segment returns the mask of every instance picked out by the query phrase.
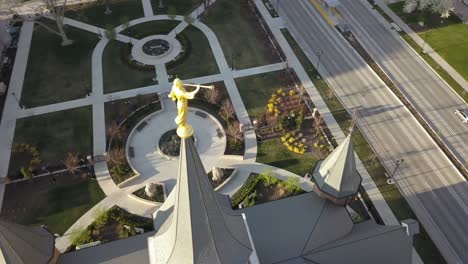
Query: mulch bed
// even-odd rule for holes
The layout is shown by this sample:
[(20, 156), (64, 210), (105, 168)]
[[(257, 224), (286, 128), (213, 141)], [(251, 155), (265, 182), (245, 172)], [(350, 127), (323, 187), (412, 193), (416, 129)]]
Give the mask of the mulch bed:
[(163, 188), (163, 186), (159, 184), (157, 184), (156, 191), (156, 195), (153, 197), (146, 196), (145, 187), (143, 187), (133, 192), (133, 194), (140, 198), (150, 201), (155, 202), (163, 203), (165, 200)]
[(213, 181), (212, 178), (212, 171), (210, 171), (207, 175), (211, 184), (214, 190), (216, 188), (228, 179), (232, 174), (234, 170), (235, 169), (232, 169), (220, 168), (223, 174), (221, 178), (217, 181)]

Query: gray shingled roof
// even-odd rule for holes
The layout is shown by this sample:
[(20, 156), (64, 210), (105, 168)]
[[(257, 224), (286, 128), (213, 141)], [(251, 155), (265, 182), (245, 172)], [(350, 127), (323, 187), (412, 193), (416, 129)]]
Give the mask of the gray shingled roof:
[(59, 257), (58, 264), (109, 264), (114, 263), (137, 264), (145, 264), (149, 262), (147, 243), (147, 239), (154, 234), (154, 230), (146, 233), (115, 241), (110, 242), (64, 254)]
[(403, 226), (382, 226), (376, 224), (371, 220), (355, 225), (352, 221), (345, 208), (319, 197), (313, 192), (304, 194), (246, 208), (236, 211), (236, 213), (245, 213), (255, 247), (260, 263), (302, 264), (319, 263), (397, 263), (402, 264), (411, 263), (411, 255), (412, 249), (409, 238)]
[[(182, 139), (178, 177), (176, 186), (164, 206), (163, 210), (156, 216), (164, 219), (164, 223), (157, 219), (155, 220), (161, 227), (154, 237), (149, 239), (151, 263), (224, 263), (247, 263), (252, 251), (247, 232), (241, 216), (226, 214), (226, 210), (223, 205), (218, 202), (218, 196), (213, 190), (204, 170), (202, 163), (191, 139)], [(174, 202), (172, 209), (166, 203)]]
[(53, 256), (55, 247), (55, 237), (46, 230), (40, 227), (32, 227), (24, 226), (0, 220), (0, 248), (1, 252), (0, 257), (0, 263), (2, 260), (2, 254), (6, 263), (25, 264), (33, 264), (48, 263)]
[(313, 177), (317, 186), (321, 191), (330, 195), (338, 199), (346, 198), (357, 193), (360, 184), (362, 179), (356, 169), (355, 157), (353, 145), (351, 139), (351, 132), (342, 143), (324, 160), (318, 163), (313, 173)]

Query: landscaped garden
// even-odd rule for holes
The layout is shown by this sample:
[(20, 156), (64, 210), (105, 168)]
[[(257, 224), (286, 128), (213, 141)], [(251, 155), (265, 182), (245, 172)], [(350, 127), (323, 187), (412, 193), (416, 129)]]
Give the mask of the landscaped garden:
[[(411, 218), (417, 219), (413, 212), (395, 185), (391, 185), (387, 184), (386, 170), (385, 169), (360, 131), (358, 127), (354, 129), (352, 137), (354, 148), (359, 157), (383, 196), (385, 200), (398, 220), (402, 220)], [(344, 132), (348, 133), (352, 118), (341, 104), (334, 92), (320, 75), (291, 35), (287, 30), (282, 30), (283, 33), (312, 81), (327, 105), (336, 120)], [(418, 252), (425, 263), (444, 263), (445, 261), (422, 226), (420, 226), (421, 230), (420, 234), (415, 236), (415, 247)], [(367, 194), (362, 192), (362, 196), (367, 200)], [(370, 211), (376, 211), (372, 207)]]
[(73, 174), (67, 172), (36, 178), (31, 180), (15, 182), (6, 185), (1, 214), (1, 218), (25, 225), (36, 225), (34, 226), (46, 225), (51, 232), (61, 235), (76, 221), (85, 213), (101, 200), (105, 197), (97, 181), (88, 177), (86, 171), (79, 170)]
[(21, 98), (21, 103), (28, 108), (71, 100), (85, 97), (87, 93), (91, 93), (91, 58), (93, 50), (98, 41), (97, 35), (82, 30), (71, 27), (67, 27), (67, 35), (76, 42), (72, 45), (66, 46), (61, 46), (61, 37), (50, 32), (41, 26), (35, 26), (29, 55), (28, 64), (25, 76)]
[(285, 169), (302, 176), (315, 166), (318, 160), (327, 156), (329, 152), (329, 145), (323, 133), (324, 124), (319, 115), (313, 118), (305, 118), (311, 115), (302, 98), (298, 93), (292, 81), (285, 71), (280, 71), (236, 79), (238, 88), (250, 117), (255, 125), (256, 131), (259, 138), (258, 146), (257, 161)]
[(218, 38), (227, 60), (230, 66), (236, 69), (242, 69), (274, 63), (280, 61), (269, 41), (247, 0), (232, 1), (228, 0), (217, 0), (204, 15), (202, 22), (206, 23), (215, 33)]
[(142, 199), (153, 202), (159, 203), (163, 203), (165, 200), (165, 194), (164, 185), (159, 183), (147, 183), (146, 186), (139, 189), (133, 192), (132, 194)]
[(279, 180), (273, 175), (271, 171), (265, 171), (260, 174), (252, 173), (242, 186), (231, 198), (231, 204), (234, 209), (247, 207), (280, 199), (305, 193), (299, 186), (299, 179), (294, 177), (290, 177), (285, 181)]
[(22, 178), (24, 175), (21, 168), (32, 168), (31, 173), (38, 174), (49, 168), (64, 168), (63, 160), (65, 160), (67, 153), (79, 153), (80, 157), (85, 159), (87, 155), (92, 154), (92, 120), (91, 107), (82, 107), (73, 109), (19, 119), (17, 120), (14, 141), (9, 169), (9, 176), (13, 178)]
[(197, 94), (195, 99), (190, 101), (190, 106), (201, 109), (209, 113), (217, 119), (222, 125), (225, 131), (227, 138), (227, 145), (225, 154), (236, 155), (243, 155), (245, 147), (243, 134), (239, 129), (239, 122), (225, 86), (224, 82), (212, 83), (216, 88), (212, 90), (208, 89), (203, 89)]
[(71, 237), (72, 245), (67, 250), (67, 252), (74, 251), (76, 247), (88, 243), (100, 241), (100, 243), (104, 243), (136, 235), (137, 234), (154, 230), (152, 219), (132, 214), (117, 206), (115, 206), (108, 210), (101, 210), (97, 211), (94, 222), (83, 230), (77, 230), (73, 232)]
[(161, 106), (160, 97), (156, 94), (148, 94), (146, 95), (141, 95), (131, 98), (114, 101), (106, 104), (105, 109), (107, 136), (108, 160), (109, 170), (112, 178), (116, 184), (118, 184), (134, 176), (134, 172), (131, 169), (126, 157), (126, 142), (131, 131), (136, 125), (141, 120), (150, 114), (160, 110)]
[(215, 189), (221, 185), (223, 183), (230, 177), (231, 177), (235, 170), (230, 168), (220, 168), (216, 167), (207, 174), (207, 175), (210, 181), (212, 187)]
[[(438, 14), (434, 14), (429, 10), (419, 11), (417, 10), (409, 14), (402, 11), (403, 10), (404, 2), (397, 2), (388, 6), (426, 42), (468, 81), (468, 76), (468, 54), (466, 51), (468, 48), (468, 40), (466, 37), (468, 34), (468, 25), (464, 24), (462, 20), (452, 13), (448, 18), (444, 19)], [(418, 23), (423, 22), (422, 26)], [(415, 49), (419, 51), (420, 47)]]

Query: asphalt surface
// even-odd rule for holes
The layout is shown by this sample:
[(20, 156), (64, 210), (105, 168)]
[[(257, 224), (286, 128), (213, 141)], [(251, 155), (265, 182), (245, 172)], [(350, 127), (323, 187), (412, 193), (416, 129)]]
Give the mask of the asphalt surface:
[[(358, 110), (358, 125), (388, 171), (393, 171), (396, 160), (404, 158), (404, 162), (399, 168), (395, 176), (398, 187), (447, 261), (451, 263), (468, 263), (468, 226), (465, 222), (468, 218), (468, 184), (462, 176), (408, 110), (336, 30), (330, 27), (308, 0), (280, 1), (279, 15), (285, 20), (287, 27), (304, 51), (315, 65), (317, 64), (316, 55), (318, 51), (323, 50), (319, 70), (321, 74), (331, 85), (348, 111)], [(272, 2), (273, 6), (277, 4), (276, 0)]]
[(460, 118), (453, 113), (457, 109), (468, 109), (466, 103), (418, 56), (398, 35), (395, 31), (391, 30), (388, 23), (383, 24), (370, 12), (368, 2), (343, 0), (338, 8), (347, 23), (351, 24), (351, 30), (360, 42), (395, 84), (405, 95), (427, 122), (439, 135), (455, 156), (460, 160), (463, 165), (468, 165), (468, 124), (464, 124)]

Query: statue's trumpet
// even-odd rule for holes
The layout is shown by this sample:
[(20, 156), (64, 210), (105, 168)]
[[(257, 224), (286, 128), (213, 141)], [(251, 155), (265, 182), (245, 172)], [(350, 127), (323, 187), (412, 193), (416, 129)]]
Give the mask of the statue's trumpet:
[[(208, 85), (199, 85), (201, 88), (206, 88), (212, 90), (215, 88), (214, 85), (206, 86)], [(196, 84), (183, 84), (184, 86), (188, 86), (197, 87), (198, 85)]]

